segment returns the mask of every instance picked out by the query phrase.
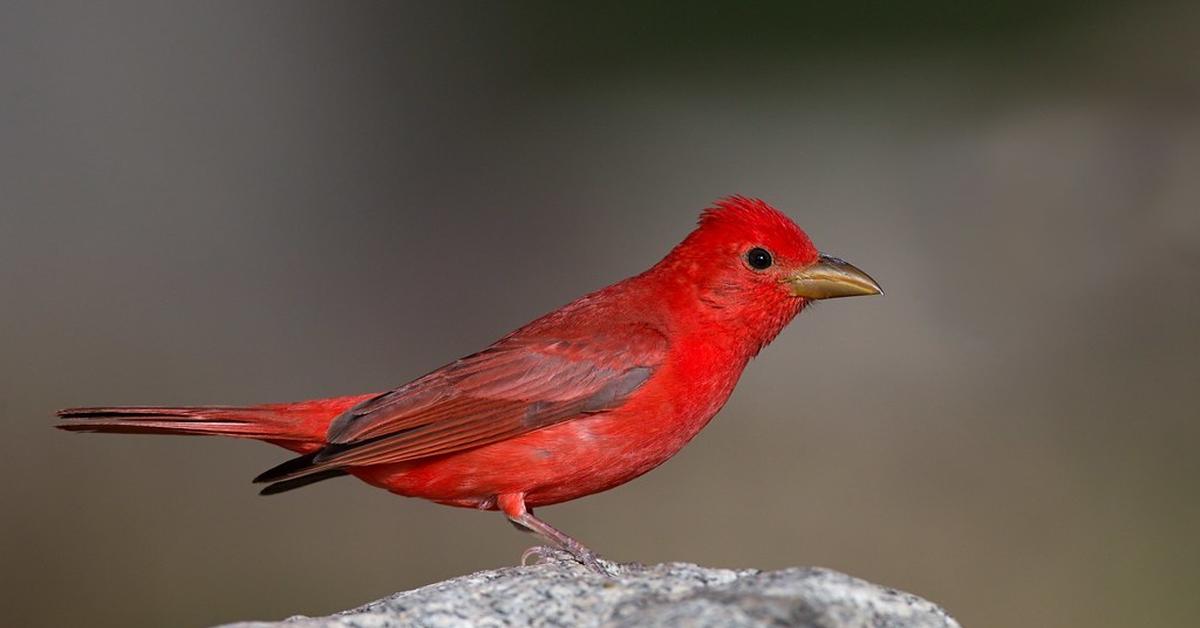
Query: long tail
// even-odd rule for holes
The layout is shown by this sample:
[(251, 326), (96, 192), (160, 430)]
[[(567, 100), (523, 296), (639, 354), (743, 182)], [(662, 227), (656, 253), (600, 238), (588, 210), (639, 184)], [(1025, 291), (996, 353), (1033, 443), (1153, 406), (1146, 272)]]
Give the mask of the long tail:
[(63, 409), (56, 413), (61, 420), (55, 427), (68, 431), (195, 435), (213, 435), (262, 440), (302, 453), (314, 451), (324, 445), (328, 425), (337, 416), (362, 401), (376, 395), (368, 394), (289, 403), (239, 407), (211, 406), (197, 407), (96, 407)]

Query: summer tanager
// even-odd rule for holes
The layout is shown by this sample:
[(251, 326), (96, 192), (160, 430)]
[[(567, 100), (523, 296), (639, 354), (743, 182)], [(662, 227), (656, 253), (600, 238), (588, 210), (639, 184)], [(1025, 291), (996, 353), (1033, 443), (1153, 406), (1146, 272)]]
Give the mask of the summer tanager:
[(656, 467), (677, 453), (723, 406), (748, 362), (812, 300), (882, 293), (877, 283), (854, 265), (820, 254), (806, 234), (782, 213), (760, 200), (731, 196), (701, 214), (697, 228), (650, 270), (585, 296), (510, 333), (482, 351), (460, 359), (390, 391), (298, 402), (238, 407), (98, 407), (61, 410), (59, 428), (75, 431), (216, 435), (259, 439), (301, 454), (257, 476), (269, 495), (346, 474), (395, 493), (461, 507), (502, 511), (517, 527), (536, 533), (592, 569), (605, 570), (594, 551), (533, 515), (533, 507), (563, 502), (615, 487)]

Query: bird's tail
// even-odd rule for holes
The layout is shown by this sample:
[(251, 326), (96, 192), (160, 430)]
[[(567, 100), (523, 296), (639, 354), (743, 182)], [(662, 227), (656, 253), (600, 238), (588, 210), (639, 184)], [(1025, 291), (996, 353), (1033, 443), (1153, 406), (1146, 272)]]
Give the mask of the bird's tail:
[(311, 451), (324, 444), (328, 425), (336, 417), (360, 402), (376, 395), (371, 394), (323, 399), (302, 402), (238, 407), (228, 406), (156, 407), (147, 406), (70, 408), (57, 412), (60, 422), (55, 426), (62, 430), (92, 432), (196, 435), (214, 435), (262, 440), (302, 452)]

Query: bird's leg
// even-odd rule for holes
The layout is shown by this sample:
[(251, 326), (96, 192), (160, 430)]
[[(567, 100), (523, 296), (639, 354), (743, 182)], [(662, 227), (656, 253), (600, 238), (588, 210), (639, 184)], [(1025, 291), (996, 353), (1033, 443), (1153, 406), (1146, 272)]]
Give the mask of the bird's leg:
[[(555, 547), (569, 553), (578, 561), (590, 570), (606, 575), (611, 574), (601, 562), (600, 556), (572, 537), (537, 518), (533, 514), (524, 504), (523, 495), (502, 495), (498, 500), (499, 505), (514, 526), (537, 535), (547, 540)], [(522, 554), (522, 565), (531, 556), (540, 556), (545, 554), (544, 550), (550, 548), (533, 547)]]
[[(545, 522), (535, 517), (532, 512), (528, 511), (516, 518), (511, 520), (516, 524), (546, 539), (558, 548), (568, 552), (583, 565), (594, 571), (607, 574), (607, 570), (600, 564), (598, 555), (580, 542)], [(540, 553), (538, 548), (532, 548), (521, 557), (523, 562), (531, 555)]]

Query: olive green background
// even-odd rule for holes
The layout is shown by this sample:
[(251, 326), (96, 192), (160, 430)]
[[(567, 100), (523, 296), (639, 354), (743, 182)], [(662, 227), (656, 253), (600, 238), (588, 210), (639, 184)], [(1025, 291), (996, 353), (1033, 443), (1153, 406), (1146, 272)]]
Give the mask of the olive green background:
[(717, 196), (758, 195), (789, 212), (821, 248), (868, 269), (887, 289), (886, 297), (823, 303), (807, 312), (751, 365), (725, 411), (677, 458), (626, 487), (538, 512), (613, 559), (770, 568), (820, 564), (934, 599), (969, 626), (1189, 626), (1200, 612), (1200, 454), (1200, 13), (1195, 4), (913, 1), (738, 7), (695, 5), (363, 3), (5, 3), (0, 10), (0, 390), (5, 445), (0, 450), (0, 612), (6, 625), (184, 626), (327, 612), (466, 572), (512, 564), (529, 542), (495, 514), (443, 508), (340, 479), (274, 498), (259, 498), (248, 479), (288, 455), (263, 444), (212, 439), (78, 435), (51, 430), (53, 410), (70, 405), (240, 403), (299, 399), (386, 389), (481, 347), (527, 320), (656, 262)]

